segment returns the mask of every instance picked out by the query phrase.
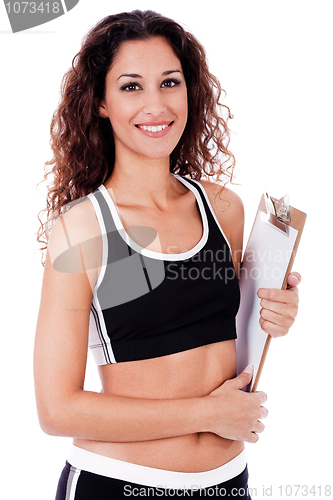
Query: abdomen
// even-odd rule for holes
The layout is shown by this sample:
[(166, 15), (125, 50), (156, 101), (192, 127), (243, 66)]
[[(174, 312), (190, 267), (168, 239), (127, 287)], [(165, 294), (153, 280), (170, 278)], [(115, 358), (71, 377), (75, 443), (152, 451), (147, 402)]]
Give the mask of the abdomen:
[[(104, 393), (139, 398), (162, 399), (201, 397), (209, 394), (227, 380), (236, 376), (236, 352), (234, 340), (229, 340), (166, 356), (146, 360), (99, 366), (99, 370)], [(200, 472), (218, 467), (229, 461), (240, 453), (243, 448), (243, 442), (227, 440), (211, 433), (198, 433), (189, 435), (151, 441), (120, 443), (100, 442), (77, 439), (73, 442), (78, 446), (93, 452), (114, 458), (151, 467), (184, 472)]]

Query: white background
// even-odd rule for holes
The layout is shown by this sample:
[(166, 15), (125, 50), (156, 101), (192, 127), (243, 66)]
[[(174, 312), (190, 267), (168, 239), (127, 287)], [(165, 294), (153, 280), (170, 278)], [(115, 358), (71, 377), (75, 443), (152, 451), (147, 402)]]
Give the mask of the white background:
[[(290, 489), (281, 496), (279, 485), (315, 485), (318, 498), (320, 485), (324, 496), (326, 484), (332, 484), (331, 457), (332, 438), (331, 373), (332, 342), (331, 241), (330, 189), (332, 162), (333, 73), (332, 68), (332, 1), (268, 0), (222, 0), (188, 1), (128, 0), (124, 3), (107, 0), (83, 0), (69, 13), (45, 25), (12, 35), (3, 2), (0, 7), (1, 90), (0, 94), (1, 116), (0, 122), (2, 271), (1, 380), (1, 449), (6, 469), (1, 486), (1, 497), (7, 500), (18, 499), (53, 500), (59, 475), (70, 447), (70, 439), (47, 436), (40, 430), (35, 409), (32, 364), (34, 333), (39, 304), (42, 270), (35, 234), (38, 227), (37, 212), (44, 208), (45, 192), (43, 184), (37, 192), (36, 185), (42, 179), (44, 162), (52, 157), (49, 145), (49, 127), (51, 116), (57, 104), (61, 79), (79, 48), (82, 36), (100, 19), (119, 10), (152, 9), (175, 19), (195, 34), (206, 48), (211, 70), (220, 80), (227, 93), (225, 101), (234, 115), (231, 125), (233, 133), (230, 147), (237, 159), (236, 190), (243, 199), (246, 212), (245, 243), (248, 236), (261, 194), (265, 189), (277, 198), (289, 191), (292, 205), (308, 213), (308, 219), (294, 268), (302, 273), (300, 310), (296, 323), (286, 338), (273, 341), (259, 388), (268, 392), (266, 429), (257, 444), (247, 446), (251, 488), (257, 488), (252, 499), (265, 499), (271, 492), (273, 498), (286, 498)], [(95, 370), (90, 359), (87, 383), (99, 390)], [(295, 489), (289, 498), (297, 498)]]

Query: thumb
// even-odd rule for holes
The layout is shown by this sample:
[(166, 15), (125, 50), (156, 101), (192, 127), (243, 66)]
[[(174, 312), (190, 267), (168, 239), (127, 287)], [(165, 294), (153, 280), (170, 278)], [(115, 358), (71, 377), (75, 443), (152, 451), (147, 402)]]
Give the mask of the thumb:
[(287, 281), (288, 288), (293, 288), (299, 285), (301, 281), (301, 275), (299, 274), (300, 273), (294, 272), (290, 274), (289, 275)]
[(247, 386), (251, 381), (253, 374), (253, 366), (249, 365), (237, 376), (237, 377), (232, 380), (233, 384), (234, 384), (235, 388), (240, 390)]

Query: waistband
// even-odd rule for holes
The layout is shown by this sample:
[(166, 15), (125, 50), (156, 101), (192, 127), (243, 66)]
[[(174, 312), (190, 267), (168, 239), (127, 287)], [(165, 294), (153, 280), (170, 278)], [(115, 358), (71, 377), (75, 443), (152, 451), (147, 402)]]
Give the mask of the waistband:
[(104, 456), (82, 449), (73, 445), (70, 452), (68, 459), (69, 464), (77, 469), (96, 474), (133, 483), (142, 485), (167, 489), (196, 489), (205, 488), (219, 484), (229, 480), (242, 473), (246, 467), (246, 459), (245, 450), (229, 462), (215, 469), (197, 473), (177, 472), (153, 468), (135, 464)]

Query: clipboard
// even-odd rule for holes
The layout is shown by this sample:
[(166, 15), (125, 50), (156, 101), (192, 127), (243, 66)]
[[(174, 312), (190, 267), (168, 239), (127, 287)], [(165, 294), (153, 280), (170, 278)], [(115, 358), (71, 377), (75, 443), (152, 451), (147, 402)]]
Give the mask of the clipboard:
[(278, 201), (266, 193), (262, 195), (250, 236), (245, 250), (241, 267), (239, 281), (241, 296), (239, 311), (236, 317), (237, 337), (236, 343), (237, 357), (237, 371), (238, 375), (248, 365), (254, 365), (254, 371), (252, 381), (244, 390), (249, 391), (256, 391), (272, 337), (262, 330), (259, 323), (261, 305), (256, 291), (260, 288), (274, 288), (287, 289), (287, 277), (291, 271), (306, 220), (306, 214), (292, 207), (282, 199)]

